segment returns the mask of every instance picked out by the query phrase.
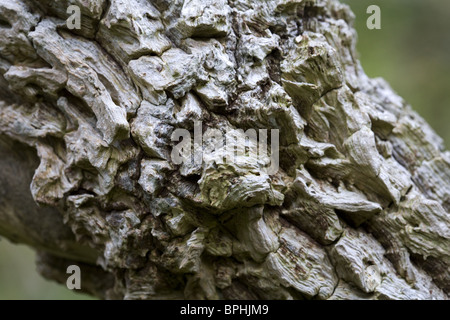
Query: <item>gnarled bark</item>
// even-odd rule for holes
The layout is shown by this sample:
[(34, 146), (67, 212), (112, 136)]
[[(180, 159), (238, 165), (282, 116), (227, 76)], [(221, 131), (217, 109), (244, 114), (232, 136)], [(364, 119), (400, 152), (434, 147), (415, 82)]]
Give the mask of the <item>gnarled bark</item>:
[[(46, 277), (65, 283), (67, 265), (76, 264), (82, 268), (82, 289), (103, 298), (152, 299), (312, 299), (447, 299), (450, 291), (450, 196), (450, 154), (434, 131), (381, 79), (369, 79), (361, 68), (355, 52), (356, 35), (352, 25), (354, 17), (349, 8), (335, 0), (98, 0), (94, 1), (0, 0), (0, 233), (14, 241), (27, 243), (37, 249), (39, 271)], [(280, 169), (274, 174), (268, 172), (268, 161), (263, 161), (250, 151), (241, 162), (219, 162), (228, 151), (221, 147), (204, 156), (202, 162), (176, 165), (171, 157), (173, 131), (180, 127), (194, 133), (194, 120), (224, 133), (234, 129), (278, 129), (280, 133)], [(68, 30), (65, 21), (69, 4), (81, 7), (81, 30)]]

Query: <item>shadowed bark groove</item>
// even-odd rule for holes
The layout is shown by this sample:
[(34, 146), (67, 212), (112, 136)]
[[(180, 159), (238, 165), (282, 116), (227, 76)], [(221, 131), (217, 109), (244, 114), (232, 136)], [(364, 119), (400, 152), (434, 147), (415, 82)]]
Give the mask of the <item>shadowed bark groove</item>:
[[(434, 131), (381, 79), (370, 79), (364, 74), (355, 51), (356, 34), (352, 26), (354, 17), (349, 8), (335, 0), (112, 0), (108, 1), (0, 0), (0, 234), (14, 241), (27, 243), (38, 250), (38, 270), (46, 277), (64, 283), (66, 266), (77, 263), (82, 269), (82, 290), (102, 298), (158, 299), (447, 299), (450, 291), (450, 169), (450, 154)], [(183, 128), (194, 134), (194, 120), (224, 133), (233, 129), (278, 129), (280, 133), (280, 168), (276, 174), (268, 174), (268, 162), (257, 158), (251, 149), (243, 162), (219, 164), (226, 152), (223, 148), (204, 155), (202, 163), (173, 164), (170, 153), (175, 143), (170, 140), (174, 129)], [(68, 30), (65, 21), (70, 3), (81, 7), (81, 30)]]

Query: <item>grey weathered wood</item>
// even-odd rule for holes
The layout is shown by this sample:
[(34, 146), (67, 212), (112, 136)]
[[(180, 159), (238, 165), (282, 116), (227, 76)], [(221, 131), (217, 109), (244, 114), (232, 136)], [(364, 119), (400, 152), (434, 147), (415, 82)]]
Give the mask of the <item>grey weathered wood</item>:
[[(173, 298), (216, 299), (447, 299), (450, 291), (450, 153), (444, 150), (441, 138), (381, 79), (368, 79), (357, 60), (351, 9), (335, 0), (169, 0), (134, 0), (62, 1), (0, 0), (0, 233), (14, 241), (27, 243), (39, 252), (38, 267), (43, 276), (65, 283), (67, 265), (76, 264), (82, 266), (84, 290), (103, 298), (149, 299)], [(228, 129), (280, 129), (280, 169), (275, 175), (267, 175), (267, 163), (258, 160), (252, 150), (242, 163), (217, 164), (227, 152), (224, 148), (205, 155), (201, 164), (175, 165), (169, 155), (174, 143), (169, 138), (176, 127), (194, 131), (194, 120), (202, 121), (205, 128)], [(65, 21), (69, 4), (81, 6), (82, 29), (68, 31)]]

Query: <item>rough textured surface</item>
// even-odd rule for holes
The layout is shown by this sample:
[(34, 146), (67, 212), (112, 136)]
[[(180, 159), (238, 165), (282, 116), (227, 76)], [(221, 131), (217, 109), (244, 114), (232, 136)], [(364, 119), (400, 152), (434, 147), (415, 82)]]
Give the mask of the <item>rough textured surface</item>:
[[(46, 277), (65, 283), (65, 268), (72, 263), (82, 266), (82, 289), (102, 298), (158, 299), (447, 299), (450, 292), (450, 155), (432, 129), (381, 79), (368, 79), (360, 66), (355, 51), (356, 34), (352, 26), (354, 17), (349, 8), (335, 0), (184, 0), (132, 0), (64, 1), (0, 0), (0, 234), (18, 242), (24, 242), (37, 248), (39, 271)], [(239, 129), (280, 129), (280, 169), (275, 175), (268, 172), (268, 162), (257, 158), (252, 147), (239, 162), (220, 163), (228, 151), (222, 147), (206, 153), (201, 161), (176, 165), (170, 156), (173, 145), (171, 134), (178, 127), (195, 132), (195, 121), (203, 121), (203, 129), (213, 128), (223, 133)], [(82, 29), (68, 31), (65, 21), (70, 3), (81, 7)]]

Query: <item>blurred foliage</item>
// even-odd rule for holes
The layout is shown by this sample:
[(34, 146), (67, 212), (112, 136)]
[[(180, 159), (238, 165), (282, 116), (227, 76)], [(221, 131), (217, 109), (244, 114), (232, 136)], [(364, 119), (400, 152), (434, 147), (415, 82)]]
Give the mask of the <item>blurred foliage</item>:
[[(448, 122), (450, 116), (450, 1), (435, 0), (342, 0), (350, 5), (356, 16), (355, 26), (359, 34), (358, 49), (363, 66), (367, 74), (372, 77), (384, 77), (396, 91), (422, 115), (445, 141), (448, 147), (450, 139), (450, 126)], [(63, 286), (42, 279), (35, 270), (34, 254), (29, 248), (22, 246), (13, 246), (4, 240), (0, 242), (0, 299), (82, 299), (87, 297), (68, 290)], [(369, 16), (366, 12), (367, 7), (372, 4), (380, 5), (382, 17), (382, 30), (369, 30), (366, 26), (366, 21)]]
[(68, 289), (64, 286), (44, 279), (37, 273), (35, 265), (35, 253), (28, 247), (21, 245), (14, 245), (2, 237), (0, 241), (0, 300), (11, 300), (15, 299), (34, 300), (69, 300), (92, 299), (91, 297), (77, 293)]
[[(340, 0), (349, 4), (356, 16), (355, 27), (358, 33), (358, 49), (363, 67), (370, 77), (383, 77), (390, 83), (394, 90), (408, 102), (434, 129), (444, 140), (448, 149), (450, 141), (450, 25), (450, 1), (433, 0)], [(366, 25), (367, 18), (371, 15), (366, 13), (368, 6), (373, 4), (378, 5), (381, 10), (381, 30), (369, 30)]]

